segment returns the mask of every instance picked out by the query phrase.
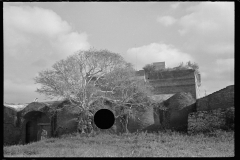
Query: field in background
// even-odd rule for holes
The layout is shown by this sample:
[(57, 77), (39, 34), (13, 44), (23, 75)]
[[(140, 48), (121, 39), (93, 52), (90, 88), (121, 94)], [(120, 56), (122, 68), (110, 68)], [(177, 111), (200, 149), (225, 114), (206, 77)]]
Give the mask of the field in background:
[(210, 132), (212, 133), (190, 135), (167, 131), (156, 134), (145, 133), (116, 135), (102, 133), (97, 135), (87, 136), (76, 134), (65, 135), (59, 138), (52, 138), (25, 145), (4, 146), (4, 157), (234, 157), (234, 132), (218, 131)]

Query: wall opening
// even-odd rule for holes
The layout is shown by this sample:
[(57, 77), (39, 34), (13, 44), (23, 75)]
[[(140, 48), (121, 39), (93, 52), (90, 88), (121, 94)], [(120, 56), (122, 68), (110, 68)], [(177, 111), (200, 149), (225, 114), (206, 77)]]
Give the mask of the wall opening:
[(28, 143), (38, 141), (45, 138), (50, 137), (51, 137), (52, 133), (51, 121), (49, 117), (44, 113), (39, 111), (33, 111), (28, 113), (24, 116), (27, 122), (26, 125), (25, 142), (26, 143)]
[(37, 133), (36, 122), (32, 121), (28, 121), (26, 124), (26, 143), (28, 143), (32, 142), (37, 141)]

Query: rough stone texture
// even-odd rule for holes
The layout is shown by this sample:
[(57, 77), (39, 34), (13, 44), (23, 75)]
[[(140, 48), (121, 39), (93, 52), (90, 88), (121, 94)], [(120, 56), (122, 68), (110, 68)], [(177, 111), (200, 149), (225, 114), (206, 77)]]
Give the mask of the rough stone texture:
[[(126, 122), (127, 119), (128, 121), (128, 123), (127, 128), (130, 133), (134, 132), (139, 131), (153, 124), (154, 124), (153, 106), (148, 106), (144, 107), (140, 106), (133, 106), (131, 111), (128, 109), (122, 106), (120, 106), (108, 100), (103, 100), (105, 101), (99, 101), (96, 103), (94, 103), (95, 112), (100, 109), (108, 109), (112, 111), (116, 118), (115, 121), (114, 125), (109, 129), (108, 130), (104, 130), (104, 132), (116, 133), (117, 134), (126, 132), (126, 129), (124, 125)], [(130, 113), (128, 120), (126, 115), (129, 114)], [(123, 115), (124, 116), (119, 116), (119, 115)]]
[(211, 94), (205, 97), (198, 99), (196, 103), (197, 107), (197, 111), (202, 111), (213, 110), (219, 108), (226, 108), (233, 107), (234, 105), (234, 85), (232, 85), (218, 91)]
[(160, 103), (168, 99), (174, 95), (175, 94), (161, 94), (159, 95), (152, 95), (150, 98), (154, 101), (158, 103)]
[[(45, 122), (51, 123), (51, 118), (50, 120), (51, 114), (49, 104), (47, 104), (39, 102), (33, 102), (29, 104), (24, 108), (24, 109), (20, 111), (21, 115), (21, 143), (24, 144), (32, 141), (36, 141), (40, 138), (38, 133), (40, 129), (39, 125), (37, 124), (44, 121)], [(51, 127), (48, 132), (49, 135), (51, 132)], [(43, 116), (44, 118), (42, 119), (41, 117)], [(30, 124), (31, 122), (31, 126)], [(28, 133), (27, 131), (28, 129)]]
[(163, 86), (154, 86), (154, 93), (157, 94), (164, 94), (175, 93), (182, 92), (191, 93), (194, 99), (195, 98), (196, 100), (196, 95), (195, 84), (189, 84), (187, 85), (179, 85)]
[(17, 112), (17, 111), (12, 108), (6, 106), (2, 106), (4, 107), (4, 140), (4, 145), (9, 145), (18, 144), (20, 140), (21, 136), (20, 123), (20, 116)]
[[(113, 113), (116, 117), (117, 114), (115, 110), (116, 108), (116, 104), (112, 101), (109, 99), (105, 98), (101, 98), (95, 101), (91, 104), (91, 109), (93, 112), (94, 115), (98, 110), (103, 109), (107, 109), (113, 112)], [(118, 119), (115, 119), (115, 123), (114, 124), (111, 128), (107, 129), (100, 129), (94, 124), (96, 123), (93, 123), (93, 127), (94, 131), (108, 133), (119, 133), (122, 129), (121, 124), (119, 120), (120, 120), (120, 118), (116, 118)], [(120, 109), (119, 106), (118, 109)]]
[(137, 132), (135, 131), (140, 131), (145, 128), (149, 126), (154, 124), (154, 110), (152, 106), (144, 107), (139, 107), (141, 106), (134, 108), (133, 109), (132, 115), (129, 118), (128, 126), (127, 126), (130, 133)]
[(190, 93), (180, 92), (182, 93), (178, 93), (173, 96), (160, 104), (159, 109), (159, 118), (160, 122), (159, 122), (162, 127), (166, 129), (173, 129), (179, 131), (187, 131), (188, 119), (188, 114), (194, 111), (195, 111), (195, 100)]
[(55, 136), (59, 136), (64, 134), (76, 132), (77, 130), (78, 120), (78, 116), (81, 111), (81, 109), (75, 106), (67, 105), (67, 104), (62, 107), (63, 108), (58, 109), (56, 115), (57, 113), (56, 120), (56, 125)]
[(205, 132), (214, 130), (219, 129), (234, 129), (234, 107), (230, 107), (232, 108), (225, 109), (219, 108), (214, 110), (208, 111), (200, 111), (192, 113), (189, 114), (188, 119), (188, 132), (191, 133)]
[[(187, 69), (186, 70), (182, 70), (162, 71), (156, 71), (152, 73), (146, 73), (145, 76), (144, 80), (145, 79), (153, 86), (154, 90), (154, 94), (160, 95), (158, 94), (174, 94), (180, 92), (188, 92), (192, 94), (193, 98), (197, 99), (197, 82), (196, 80), (195, 71), (191, 69)], [(143, 71), (139, 71), (136, 75), (140, 77), (144, 77)]]
[[(53, 101), (51, 102), (32, 102), (21, 111), (21, 143), (25, 143), (30, 140), (31, 141), (35, 141), (40, 140), (40, 136), (41, 129), (43, 129), (47, 130), (48, 137), (57, 136), (59, 136), (63, 134), (68, 133), (76, 132), (77, 130), (77, 119), (78, 115), (81, 111), (79, 107), (70, 105), (70, 102), (66, 101)], [(27, 128), (28, 129), (27, 125), (31, 122), (31, 127), (29, 133), (26, 133)], [(30, 136), (26, 136), (29, 135), (30, 133)]]
[(226, 109), (225, 116), (226, 123), (225, 124), (228, 129), (232, 129), (233, 130), (234, 129), (235, 119), (235, 108), (233, 107)]

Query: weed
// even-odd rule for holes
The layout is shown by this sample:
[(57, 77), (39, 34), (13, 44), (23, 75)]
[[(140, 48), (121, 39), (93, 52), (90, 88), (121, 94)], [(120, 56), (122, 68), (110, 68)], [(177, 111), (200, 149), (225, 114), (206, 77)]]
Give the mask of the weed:
[(139, 133), (116, 135), (108, 133), (99, 133), (92, 136), (73, 134), (64, 135), (60, 138), (52, 138), (37, 142), (25, 145), (4, 146), (4, 157), (10, 157), (14, 156), (19, 157), (62, 157), (193, 157), (229, 157), (234, 156), (234, 132), (220, 131), (222, 130), (206, 133), (185, 134), (166, 130), (168, 131), (156, 133), (149, 133), (145, 132)]

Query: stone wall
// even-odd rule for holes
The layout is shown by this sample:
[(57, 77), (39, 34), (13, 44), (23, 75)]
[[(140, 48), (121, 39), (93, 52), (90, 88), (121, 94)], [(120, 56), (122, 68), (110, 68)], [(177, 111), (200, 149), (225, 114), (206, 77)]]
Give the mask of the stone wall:
[(197, 111), (204, 111), (213, 110), (219, 108), (225, 109), (234, 106), (234, 85), (232, 85), (218, 91), (211, 94), (205, 97), (201, 98), (196, 101)]
[(140, 131), (145, 128), (149, 126), (154, 124), (154, 108), (153, 106), (143, 107), (139, 106), (137, 107), (132, 109), (132, 116), (130, 116), (128, 121), (128, 125), (127, 127), (130, 133), (131, 133), (135, 132)]
[(58, 136), (69, 133), (77, 132), (78, 118), (78, 116), (81, 111), (81, 109), (77, 107), (65, 104), (63, 108), (57, 109), (56, 116), (56, 125), (55, 136)]
[(208, 111), (200, 111), (188, 114), (188, 132), (191, 133), (207, 132), (212, 131), (218, 129), (234, 129), (234, 107), (230, 107), (232, 108), (225, 109), (219, 108), (214, 110)]
[(183, 92), (176, 94), (170, 98), (160, 103), (159, 110), (159, 115), (158, 113), (159, 119), (159, 123), (155, 123), (157, 124), (161, 124), (159, 125), (166, 129), (172, 129), (180, 131), (187, 131), (188, 121), (188, 114), (195, 111), (195, 100), (192, 96), (191, 94)]
[(209, 131), (217, 129), (234, 129), (235, 108), (234, 107), (234, 85), (231, 85), (207, 96), (196, 100), (196, 112), (188, 114), (188, 132), (200, 132)]
[[(196, 82), (195, 71), (191, 69), (186, 69), (188, 70), (182, 70), (162, 71), (155, 71), (150, 73), (146, 73), (145, 75), (145, 79), (152, 85), (154, 89), (153, 93), (156, 95), (163, 94), (174, 94), (180, 92), (188, 92), (192, 94), (193, 98), (197, 98)], [(137, 72), (137, 76), (141, 77), (144, 76), (143, 71), (139, 72)]]
[(3, 130), (4, 138), (4, 145), (9, 145), (18, 144), (20, 140), (21, 136), (20, 121), (19, 123), (20, 117), (20, 116), (17, 112), (17, 111), (9, 107), (3, 106), (4, 108), (4, 132)]
[(146, 79), (149, 80), (163, 79), (172, 78), (194, 78), (194, 70), (192, 69), (188, 69), (184, 70), (178, 70), (166, 71), (162, 71), (162, 70), (149, 73), (146, 74)]
[(175, 86), (177, 85), (168, 86), (154, 87), (154, 94), (166, 94), (177, 93), (182, 92), (191, 93), (194, 99), (195, 98), (196, 100), (196, 93), (195, 86), (194, 84), (192, 85), (183, 85)]

